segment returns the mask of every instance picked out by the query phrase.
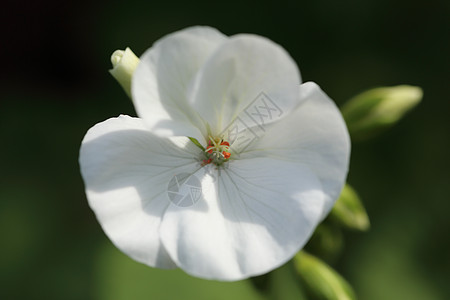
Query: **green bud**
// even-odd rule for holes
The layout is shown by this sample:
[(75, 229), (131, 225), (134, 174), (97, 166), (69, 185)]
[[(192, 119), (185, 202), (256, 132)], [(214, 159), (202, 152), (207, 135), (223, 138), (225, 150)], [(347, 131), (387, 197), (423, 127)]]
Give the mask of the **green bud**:
[(356, 96), (350, 100), (343, 106), (341, 110), (352, 138), (359, 138), (370, 137), (391, 126), (401, 119), (405, 113), (414, 107), (421, 101), (423, 94), (422, 89), (418, 87), (405, 85), (398, 86), (375, 88), (362, 93)]
[(113, 53), (111, 57), (111, 61), (114, 69), (108, 70), (111, 74), (119, 83), (125, 91), (130, 98), (131, 96), (131, 79), (134, 72), (140, 60), (128, 47), (124, 50), (126, 51), (121, 50), (117, 50)]
[(346, 184), (343, 189), (339, 198), (336, 202), (329, 216), (330, 218), (335, 220), (346, 227), (352, 229), (360, 230), (364, 231), (369, 229), (370, 223), (368, 216), (362, 203), (354, 189), (350, 185)]
[(355, 293), (347, 281), (328, 265), (319, 259), (303, 251), (297, 253), (293, 260), (295, 268), (308, 293), (315, 299), (328, 300), (351, 300), (356, 299)]

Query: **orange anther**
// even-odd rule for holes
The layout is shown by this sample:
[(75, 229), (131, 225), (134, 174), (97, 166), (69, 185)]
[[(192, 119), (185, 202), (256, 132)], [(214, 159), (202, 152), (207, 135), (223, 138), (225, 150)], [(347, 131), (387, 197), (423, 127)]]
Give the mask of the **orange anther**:
[(211, 159), (203, 160), (202, 164), (205, 165), (206, 165), (212, 162), (212, 159), (210, 158)]
[(221, 153), (223, 154), (225, 159), (228, 159), (231, 155), (231, 153), (224, 151)]

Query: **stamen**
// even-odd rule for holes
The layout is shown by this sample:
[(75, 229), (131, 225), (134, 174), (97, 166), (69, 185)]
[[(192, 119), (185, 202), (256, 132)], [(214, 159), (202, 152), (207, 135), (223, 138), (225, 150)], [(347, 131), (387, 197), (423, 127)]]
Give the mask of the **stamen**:
[(204, 165), (211, 163), (218, 165), (218, 166), (229, 160), (231, 156), (230, 149), (230, 144), (222, 138), (214, 138), (209, 135), (208, 145), (204, 151), (206, 159), (202, 161), (203, 166)]

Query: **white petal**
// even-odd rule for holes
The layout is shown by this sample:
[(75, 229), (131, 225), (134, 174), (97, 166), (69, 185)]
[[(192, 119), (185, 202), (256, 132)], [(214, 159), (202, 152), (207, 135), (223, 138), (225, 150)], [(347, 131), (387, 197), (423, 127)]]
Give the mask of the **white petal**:
[[(298, 86), (301, 82), (299, 71), (294, 61), (284, 49), (268, 39), (258, 36), (246, 34), (234, 36), (221, 45), (205, 64), (198, 74), (190, 96), (191, 103), (203, 118), (210, 124), (213, 135), (219, 134), (237, 117), (244, 119), (248, 126), (260, 125), (265, 122), (270, 123), (297, 105), (299, 99)], [(267, 110), (259, 98), (264, 94), (272, 103), (266, 103), (274, 110)]]
[(216, 30), (208, 27), (192, 27), (168, 35), (158, 41), (142, 55), (141, 60), (133, 76), (132, 83), (132, 89), (133, 101), (138, 114), (157, 134), (169, 136), (187, 136), (194, 137), (201, 141), (206, 134), (204, 124), (197, 114), (189, 105), (187, 99), (187, 93), (193, 78), (205, 61), (216, 48), (228, 38)]
[(191, 207), (183, 208), (172, 206), (165, 213), (160, 229), (162, 242), (175, 263), (189, 274), (203, 278), (221, 280), (238, 280), (267, 272), (286, 262), (305, 244), (318, 222), (322, 211), (324, 202), (320, 184), (312, 171), (298, 164), (266, 158), (257, 158), (230, 162), (229, 168), (217, 170), (215, 166), (209, 165), (195, 174), (201, 178), (203, 193), (203, 199)]
[(287, 161), (301, 163), (309, 167), (319, 178), (326, 194), (326, 204), (321, 218), (326, 216), (339, 196), (348, 172), (350, 151), (350, 139), (345, 123), (339, 110), (331, 99), (313, 82), (308, 82), (300, 85), (301, 104), (289, 115), (279, 122), (265, 127), (265, 135), (247, 148), (247, 152), (242, 154), (240, 159), (262, 156), (276, 157)]
[(198, 166), (197, 156), (200, 150), (196, 147), (186, 138), (166, 139), (158, 137), (149, 132), (142, 120), (121, 115), (119, 118), (113, 118), (96, 125), (89, 130), (82, 143), (79, 160), (82, 174), (85, 184), (88, 201), (103, 229), (114, 244), (125, 253), (138, 261), (155, 267), (166, 268), (171, 268), (175, 267), (160, 241), (158, 231), (162, 216), (170, 203), (167, 193), (167, 187), (170, 180), (175, 174), (186, 172), (193, 172)]

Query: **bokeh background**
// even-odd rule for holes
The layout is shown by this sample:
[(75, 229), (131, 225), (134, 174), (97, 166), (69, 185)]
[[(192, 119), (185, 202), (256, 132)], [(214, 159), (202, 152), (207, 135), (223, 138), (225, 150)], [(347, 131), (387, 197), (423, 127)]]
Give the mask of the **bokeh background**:
[[(449, 81), (450, 77), (450, 2), (443, 0), (357, 0), (264, 1), (250, 2), (232, 0), (223, 2), (167, 1), (9, 1), (3, 1), (0, 13), (1, 60), (0, 104), (0, 299), (85, 299), (90, 300), (155, 299), (259, 299), (259, 295), (248, 282), (222, 283), (194, 279), (178, 271), (164, 271), (151, 269), (134, 262), (114, 248), (103, 233), (87, 203), (77, 161), (80, 143), (86, 131), (96, 123), (121, 114), (135, 115), (133, 107), (119, 86), (108, 73), (110, 53), (119, 48), (130, 47), (139, 55), (161, 36), (191, 25), (210, 25), (229, 35), (244, 32), (266, 36), (285, 47), (299, 65), (304, 81), (314, 80), (340, 105), (355, 94), (372, 87), (402, 84), (418, 85), (424, 89), (424, 101), (392, 129), (377, 138), (353, 144), (349, 181), (357, 190), (366, 205), (373, 226), (368, 233), (345, 232), (345, 248), (333, 266), (353, 285), (360, 299), (409, 299), (450, 299), (450, 177), (449, 173), (450, 121)], [(291, 299), (293, 295), (286, 286), (278, 298)], [(288, 286), (294, 284), (281, 276), (277, 280)]]

